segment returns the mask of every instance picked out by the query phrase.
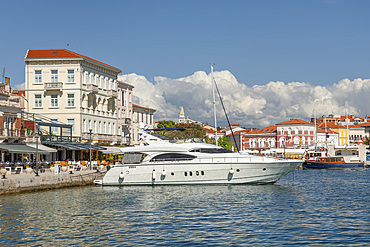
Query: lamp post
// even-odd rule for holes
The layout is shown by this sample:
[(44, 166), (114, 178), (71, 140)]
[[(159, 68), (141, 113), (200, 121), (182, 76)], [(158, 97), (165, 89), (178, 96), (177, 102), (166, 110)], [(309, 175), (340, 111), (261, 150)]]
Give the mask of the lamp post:
[[(39, 137), (38, 132), (37, 130), (36, 137), (36, 161), (35, 172), (36, 176), (39, 176), (38, 160), (38, 139)], [(38, 127), (37, 123), (35, 126), (38, 128)]]
[(92, 129), (89, 129), (90, 140), (89, 143), (89, 158), (90, 166), (90, 170), (92, 170), (92, 166), (91, 159), (92, 155), (91, 157), (91, 141)]

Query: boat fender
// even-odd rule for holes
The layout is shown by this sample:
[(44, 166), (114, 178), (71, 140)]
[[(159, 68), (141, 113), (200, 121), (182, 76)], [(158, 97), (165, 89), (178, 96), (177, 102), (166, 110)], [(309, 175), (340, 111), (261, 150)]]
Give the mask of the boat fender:
[(155, 180), (155, 169), (153, 169), (152, 176), (152, 180)]
[(235, 171), (231, 168), (229, 172), (231, 174), (233, 174)]
[(166, 171), (164, 169), (161, 174), (162, 176), (166, 176)]
[(123, 180), (124, 178), (124, 173), (122, 171), (119, 175), (119, 179)]

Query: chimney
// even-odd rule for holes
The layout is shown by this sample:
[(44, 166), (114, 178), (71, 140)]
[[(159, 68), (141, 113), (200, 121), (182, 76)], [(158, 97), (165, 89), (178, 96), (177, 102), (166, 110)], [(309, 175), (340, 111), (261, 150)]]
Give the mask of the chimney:
[(5, 91), (7, 92), (11, 92), (10, 82), (10, 78), (9, 77), (5, 77)]

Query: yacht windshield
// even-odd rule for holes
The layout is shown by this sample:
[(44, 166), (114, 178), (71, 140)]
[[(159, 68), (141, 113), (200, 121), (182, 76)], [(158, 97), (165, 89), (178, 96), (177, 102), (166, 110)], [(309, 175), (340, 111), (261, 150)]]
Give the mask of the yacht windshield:
[(150, 162), (163, 161), (180, 161), (191, 160), (195, 158), (195, 156), (186, 154), (176, 153), (164, 153), (166, 154), (161, 154), (154, 157), (150, 160)]
[(135, 164), (135, 163), (137, 164), (141, 162), (143, 155), (142, 153), (125, 153), (123, 157), (123, 158), (122, 162), (126, 164)]
[(234, 153), (230, 150), (229, 150), (222, 148), (197, 148), (199, 149), (190, 150), (190, 152), (194, 152), (207, 153)]

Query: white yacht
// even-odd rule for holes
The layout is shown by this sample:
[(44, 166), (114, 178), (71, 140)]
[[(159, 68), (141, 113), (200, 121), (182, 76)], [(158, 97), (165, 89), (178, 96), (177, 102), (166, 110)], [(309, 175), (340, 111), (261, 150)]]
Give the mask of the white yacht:
[(189, 142), (191, 143), (172, 143), (164, 141), (156, 141), (142, 146), (121, 148), (124, 155), (122, 164), (116, 165), (109, 170), (105, 175), (102, 180), (96, 180), (95, 183), (105, 185), (177, 185), (222, 184), (261, 184), (274, 183), (304, 163), (302, 160), (286, 160), (253, 155), (236, 153), (214, 145), (203, 143)]

